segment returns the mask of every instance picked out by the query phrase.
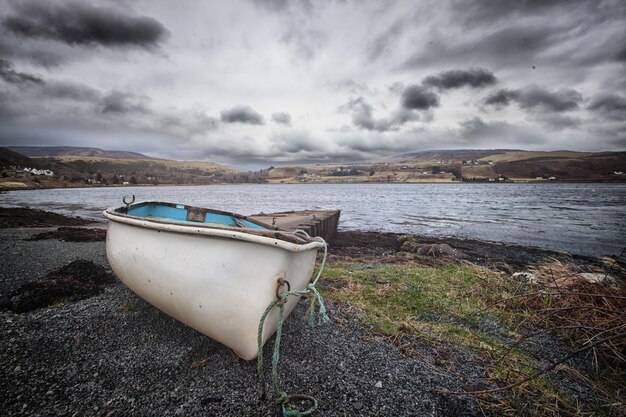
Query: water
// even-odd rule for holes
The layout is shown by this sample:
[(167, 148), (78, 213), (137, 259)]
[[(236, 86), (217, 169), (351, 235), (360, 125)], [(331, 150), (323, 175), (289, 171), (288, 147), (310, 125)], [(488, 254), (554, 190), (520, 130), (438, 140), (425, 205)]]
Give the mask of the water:
[(340, 229), (382, 231), (458, 237), (522, 244), (586, 255), (618, 255), (626, 244), (626, 184), (554, 184), (315, 184), (271, 185), (247, 184), (233, 185), (91, 188), (13, 191), (0, 195), (0, 206), (26, 206), (102, 220), (101, 212), (105, 207), (120, 206), (123, 194), (135, 194), (138, 200), (170, 201), (246, 214), (305, 209), (342, 209)]

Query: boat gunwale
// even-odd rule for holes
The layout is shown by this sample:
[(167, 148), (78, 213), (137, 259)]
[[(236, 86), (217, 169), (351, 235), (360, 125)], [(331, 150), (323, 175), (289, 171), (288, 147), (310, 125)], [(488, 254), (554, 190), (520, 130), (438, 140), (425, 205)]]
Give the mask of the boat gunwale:
[(263, 230), (241, 227), (222, 226), (202, 223), (185, 223), (180, 221), (139, 217), (126, 214), (119, 211), (134, 207), (139, 207), (150, 204), (155, 204), (176, 207), (178, 204), (150, 201), (145, 201), (126, 206), (107, 208), (103, 213), (105, 217), (111, 221), (118, 222), (140, 227), (186, 234), (212, 236), (222, 238), (241, 240), (277, 247), (294, 252), (299, 252), (323, 247), (323, 243), (312, 238), (306, 239), (302, 236), (235, 213), (223, 211), (184, 205), (186, 209), (190, 208), (202, 210), (206, 212), (228, 215), (268, 228), (268, 230)]

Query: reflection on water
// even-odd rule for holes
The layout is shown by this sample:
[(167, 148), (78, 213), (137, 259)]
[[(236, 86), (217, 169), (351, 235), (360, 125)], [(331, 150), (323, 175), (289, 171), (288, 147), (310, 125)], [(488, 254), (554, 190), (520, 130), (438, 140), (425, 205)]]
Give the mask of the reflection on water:
[(523, 244), (589, 255), (617, 255), (626, 244), (626, 184), (348, 184), (250, 185), (235, 185), (93, 188), (15, 191), (0, 195), (0, 206), (26, 206), (103, 220), (101, 213), (104, 208), (121, 205), (123, 195), (135, 194), (138, 200), (168, 201), (248, 214), (277, 211), (338, 208), (342, 210), (341, 229), (384, 231), (470, 238)]

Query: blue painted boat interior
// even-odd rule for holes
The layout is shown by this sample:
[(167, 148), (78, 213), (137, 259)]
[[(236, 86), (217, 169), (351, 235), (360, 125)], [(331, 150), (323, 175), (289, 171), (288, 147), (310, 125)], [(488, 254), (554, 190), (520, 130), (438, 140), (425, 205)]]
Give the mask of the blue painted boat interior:
[[(129, 208), (128, 215), (145, 218), (166, 220), (194, 224), (201, 223), (200, 221), (187, 220), (188, 212), (184, 205), (178, 205), (175, 207), (165, 205), (151, 204), (147, 204)], [(214, 213), (207, 211), (203, 224), (217, 225), (221, 226), (242, 227), (237, 221), (248, 228), (263, 230), (267, 230), (266, 228), (239, 217), (224, 214)]]

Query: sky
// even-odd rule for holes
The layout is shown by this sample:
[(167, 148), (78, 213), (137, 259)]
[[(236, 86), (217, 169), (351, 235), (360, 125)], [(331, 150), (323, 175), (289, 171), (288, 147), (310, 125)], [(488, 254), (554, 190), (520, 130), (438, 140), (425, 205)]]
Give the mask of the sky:
[(622, 0), (448, 0), (392, 1), (234, 0), (226, 1), (106, 0), (90, 1), (0, 0), (0, 145), (85, 146), (139, 152), (158, 157), (212, 161), (240, 166), (258, 166), (370, 160), (407, 152), (435, 149), (481, 149), (496, 148), (541, 150), (626, 151), (626, 3)]

